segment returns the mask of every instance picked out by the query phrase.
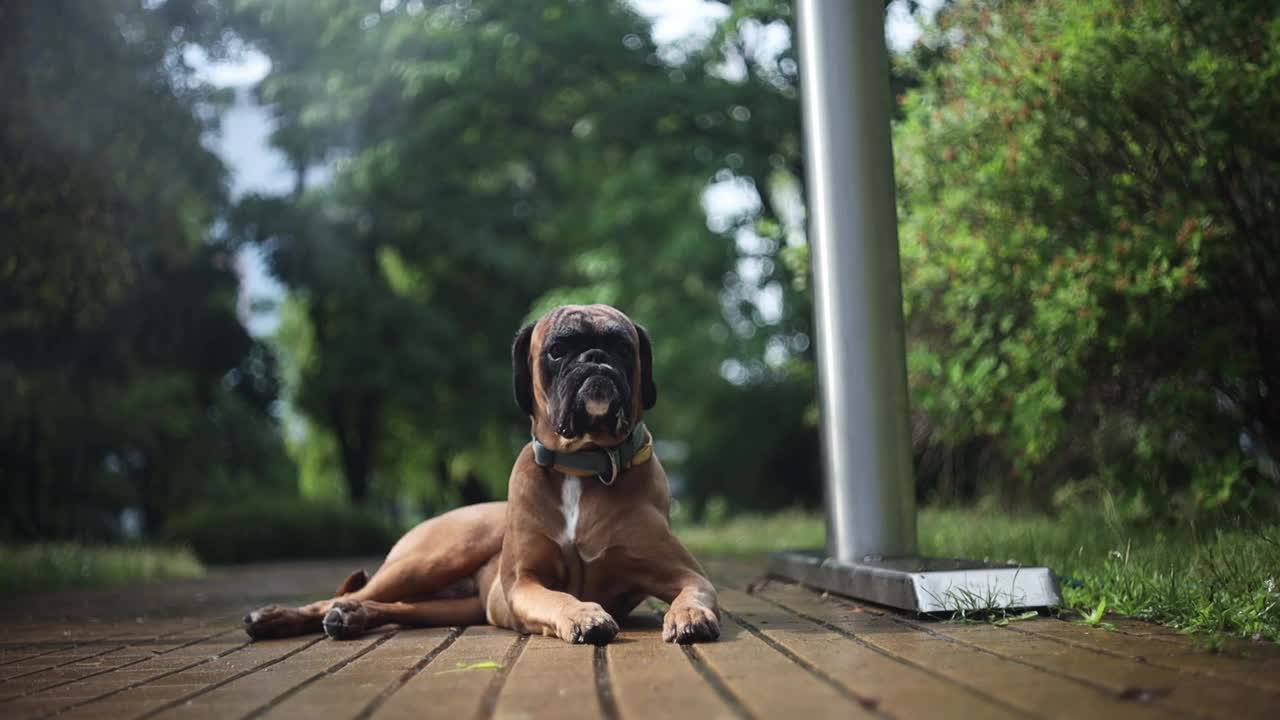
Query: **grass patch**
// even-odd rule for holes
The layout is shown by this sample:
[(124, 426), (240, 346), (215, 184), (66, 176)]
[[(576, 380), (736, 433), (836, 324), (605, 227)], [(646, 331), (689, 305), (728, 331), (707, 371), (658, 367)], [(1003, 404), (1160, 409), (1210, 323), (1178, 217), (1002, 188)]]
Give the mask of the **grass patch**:
[(27, 545), (0, 545), (0, 590), (24, 592), (75, 586), (111, 585), (172, 578), (196, 578), (204, 575), (204, 568), (192, 553), (187, 549), (138, 546), (85, 546), (67, 543), (40, 543)]
[[(1011, 516), (989, 509), (926, 509), (919, 514), (920, 551), (933, 556), (966, 557), (994, 562), (1049, 566), (1060, 576), (1066, 607), (1101, 624), (1099, 609), (1139, 617), (1189, 631), (1208, 631), (1280, 641), (1280, 525), (1199, 529), (1190, 525), (1174, 528), (1125, 524), (1102, 513), (1072, 512), (1061, 517)], [(677, 526), (677, 532), (695, 554), (740, 554), (823, 546), (823, 521), (820, 515), (788, 510), (771, 516), (739, 516), (703, 526)]]
[(680, 539), (695, 555), (702, 554), (751, 554), (805, 548), (821, 548), (825, 545), (824, 522), (820, 515), (797, 510), (787, 510), (769, 515), (741, 515), (702, 524), (688, 524), (675, 517), (672, 522)]

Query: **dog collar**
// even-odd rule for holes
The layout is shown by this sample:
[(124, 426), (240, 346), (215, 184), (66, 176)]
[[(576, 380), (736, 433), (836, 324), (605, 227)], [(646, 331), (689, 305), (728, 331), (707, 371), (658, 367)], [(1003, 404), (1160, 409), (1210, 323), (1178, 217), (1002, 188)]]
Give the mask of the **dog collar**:
[(619, 446), (612, 448), (589, 448), (570, 453), (555, 452), (533, 437), (534, 460), (537, 465), (580, 477), (594, 476), (605, 485), (612, 485), (621, 472), (644, 463), (652, 458), (653, 450), (652, 438), (642, 421)]

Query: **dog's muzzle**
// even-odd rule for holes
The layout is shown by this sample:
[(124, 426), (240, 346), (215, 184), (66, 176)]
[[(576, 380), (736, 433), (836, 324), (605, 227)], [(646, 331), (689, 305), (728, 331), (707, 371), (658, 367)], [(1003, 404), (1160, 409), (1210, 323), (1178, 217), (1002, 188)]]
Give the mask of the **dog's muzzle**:
[(611, 380), (603, 375), (593, 375), (584, 382), (578, 392), (578, 398), (588, 416), (593, 419), (602, 418), (617, 410), (618, 400), (618, 393)]
[(575, 367), (560, 380), (559, 409), (557, 416), (557, 432), (562, 436), (568, 438), (576, 437), (588, 432), (599, 432), (622, 435), (630, 429), (630, 422), (626, 411), (628, 396), (626, 385), (618, 371), (610, 365), (598, 365), (584, 364)]

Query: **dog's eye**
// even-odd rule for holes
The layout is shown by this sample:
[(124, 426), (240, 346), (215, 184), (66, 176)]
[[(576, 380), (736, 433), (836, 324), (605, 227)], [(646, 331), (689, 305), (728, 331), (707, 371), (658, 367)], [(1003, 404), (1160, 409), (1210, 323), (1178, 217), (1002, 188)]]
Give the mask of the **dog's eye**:
[(562, 359), (565, 355), (565, 350), (563, 345), (559, 343), (553, 343), (547, 350), (547, 355), (551, 360), (556, 361)]

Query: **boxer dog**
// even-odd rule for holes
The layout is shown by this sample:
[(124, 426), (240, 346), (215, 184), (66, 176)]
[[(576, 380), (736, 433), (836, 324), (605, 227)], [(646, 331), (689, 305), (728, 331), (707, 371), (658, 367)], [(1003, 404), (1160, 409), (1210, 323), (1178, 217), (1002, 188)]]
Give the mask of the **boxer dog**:
[(265, 607), (245, 616), (245, 630), (255, 639), (323, 631), (333, 639), (349, 639), (379, 625), (430, 626), (489, 624), (521, 632), (553, 635), (572, 643), (605, 644), (618, 633), (618, 622), (649, 595), (671, 604), (663, 619), (663, 640), (689, 644), (719, 637), (717, 594), (697, 562), (676, 538), (669, 525), (670, 494), (667, 479), (641, 417), (656, 402), (651, 343), (646, 331), (618, 310), (605, 305), (561, 306), (518, 332), (512, 350), (514, 392), (517, 406), (531, 419), (531, 442), (521, 450), (510, 475), (508, 501), (462, 507), (419, 524), (397, 542), (372, 578), (359, 570), (344, 581), (334, 598), (295, 608)]

